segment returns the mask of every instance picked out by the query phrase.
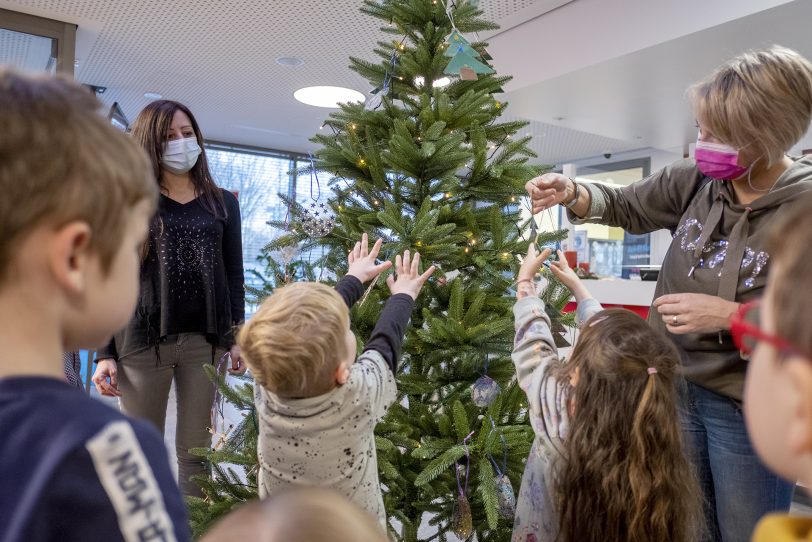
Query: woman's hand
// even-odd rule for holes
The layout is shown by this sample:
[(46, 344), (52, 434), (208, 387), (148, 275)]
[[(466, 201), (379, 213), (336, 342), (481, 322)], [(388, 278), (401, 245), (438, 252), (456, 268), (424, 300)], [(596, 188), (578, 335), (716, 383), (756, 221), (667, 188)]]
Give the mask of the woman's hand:
[(561, 203), (572, 200), (575, 193), (575, 189), (573, 181), (564, 175), (556, 173), (548, 173), (532, 179), (526, 183), (525, 187), (531, 199), (533, 215), (537, 213)]
[(351, 275), (357, 277), (363, 284), (375, 278), (382, 272), (390, 268), (393, 262), (387, 261), (377, 265), (375, 261), (380, 251), (382, 244), (382, 239), (378, 239), (370, 252), (368, 248), (368, 235), (364, 233), (361, 240), (355, 244), (354, 248), (349, 252), (348, 259), (348, 268), (347, 275)]
[(231, 348), (229, 352), (231, 363), (229, 367), (228, 366), (228, 371), (230, 374), (241, 375), (245, 373), (247, 369), (247, 367), (241, 357), (241, 352), (239, 347), (235, 343)]
[(117, 387), (117, 364), (115, 360), (111, 358), (106, 358), (97, 361), (95, 370), (91, 380), (99, 393), (104, 396), (117, 397), (122, 396)]
[(694, 293), (667, 294), (656, 299), (653, 305), (662, 318), (669, 332), (674, 334), (707, 333), (728, 329), (730, 318), (738, 309), (738, 303), (728, 301), (716, 296)]

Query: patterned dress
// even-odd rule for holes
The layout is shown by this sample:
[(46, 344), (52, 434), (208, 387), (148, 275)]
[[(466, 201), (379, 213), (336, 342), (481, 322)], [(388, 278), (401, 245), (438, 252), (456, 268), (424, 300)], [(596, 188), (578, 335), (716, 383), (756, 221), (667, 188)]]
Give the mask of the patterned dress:
[[(562, 455), (562, 442), (568, 433), (569, 423), (567, 386), (555, 378), (552, 371), (560, 362), (543, 303), (539, 298), (530, 296), (519, 300), (514, 306), (515, 327), (516, 333), (512, 358), (516, 368), (519, 385), (527, 395), (530, 420), (535, 434), (535, 438), (525, 468), (518, 497), (512, 538), (513, 542), (555, 542), (558, 532), (558, 512), (555, 501), (553, 484), (556, 466)], [(578, 304), (578, 320), (583, 323), (603, 308), (595, 299), (586, 299)]]

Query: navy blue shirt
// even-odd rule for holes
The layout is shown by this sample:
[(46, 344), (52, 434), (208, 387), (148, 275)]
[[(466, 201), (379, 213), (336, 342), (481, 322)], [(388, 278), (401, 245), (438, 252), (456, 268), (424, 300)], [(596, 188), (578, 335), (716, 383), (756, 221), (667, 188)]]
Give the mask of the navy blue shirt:
[(146, 423), (132, 419), (56, 379), (44, 377), (14, 377), (0, 379), (0, 530), (1, 542), (74, 541), (190, 541), (186, 509), (170, 467), (163, 440), (156, 430)]

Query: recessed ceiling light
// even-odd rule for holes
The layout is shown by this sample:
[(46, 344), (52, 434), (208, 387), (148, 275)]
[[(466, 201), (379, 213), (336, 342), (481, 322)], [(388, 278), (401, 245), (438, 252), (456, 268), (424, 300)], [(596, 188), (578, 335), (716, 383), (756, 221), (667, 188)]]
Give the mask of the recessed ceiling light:
[(276, 60), (277, 63), (284, 66), (289, 66), (293, 67), (303, 65), (305, 60), (295, 57), (278, 57)]
[(151, 100), (157, 100), (162, 98), (162, 95), (158, 93), (152, 92), (146, 92), (145, 94), (144, 92), (144, 97)]
[(302, 88), (294, 92), (294, 98), (299, 101), (306, 104), (318, 107), (337, 108), (339, 103), (356, 102), (364, 103), (365, 99), (363, 94), (355, 90), (343, 87), (327, 86), (314, 86)]

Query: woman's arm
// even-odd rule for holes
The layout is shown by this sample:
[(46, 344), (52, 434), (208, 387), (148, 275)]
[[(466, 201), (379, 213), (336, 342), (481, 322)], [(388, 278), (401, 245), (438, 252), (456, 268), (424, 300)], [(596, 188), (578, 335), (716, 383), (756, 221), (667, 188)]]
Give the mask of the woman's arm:
[(622, 228), (630, 233), (641, 234), (665, 228), (674, 229), (678, 224), (685, 210), (705, 178), (696, 168), (692, 160), (683, 160), (665, 167), (644, 179), (628, 186), (619, 187), (595, 183), (577, 183), (578, 188), (576, 197), (576, 182), (562, 175), (551, 173), (537, 177), (527, 183), (526, 187), (531, 197), (535, 213), (557, 204), (569, 204), (568, 217), (572, 223), (596, 222)]

